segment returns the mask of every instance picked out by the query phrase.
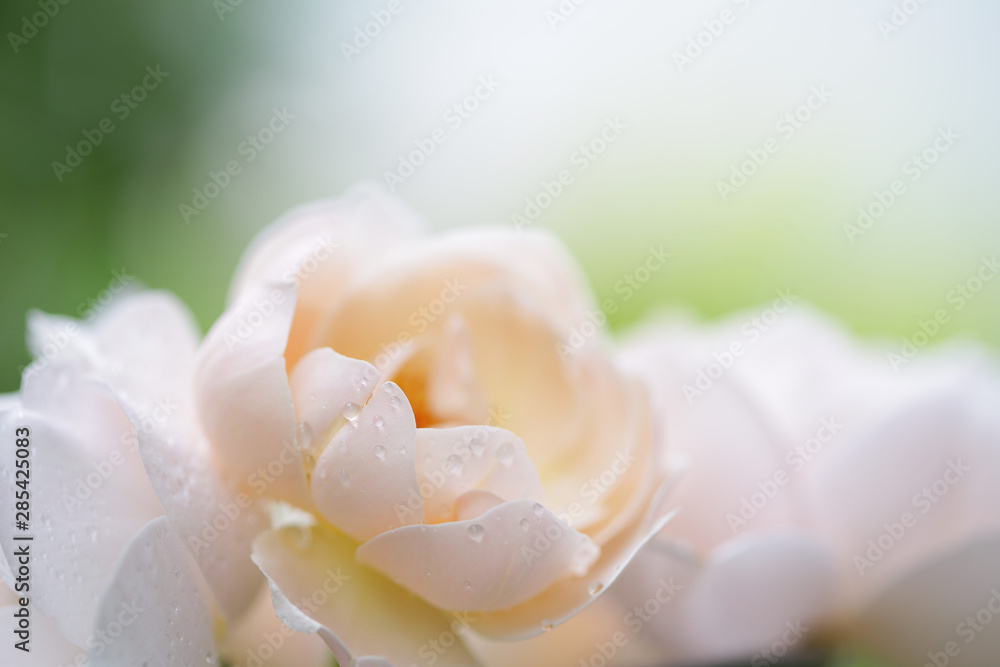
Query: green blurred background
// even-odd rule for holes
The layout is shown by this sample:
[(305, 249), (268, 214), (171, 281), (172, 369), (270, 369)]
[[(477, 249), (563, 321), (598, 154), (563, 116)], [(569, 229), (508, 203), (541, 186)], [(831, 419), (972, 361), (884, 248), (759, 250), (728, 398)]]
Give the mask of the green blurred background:
[[(664, 246), (671, 261), (610, 318), (618, 331), (658, 308), (681, 307), (708, 319), (771, 300), (776, 289), (788, 289), (840, 318), (862, 336), (896, 345), (939, 308), (953, 309), (946, 295), (1000, 249), (1000, 127), (997, 123), (1000, 44), (994, 37), (1000, 8), (985, 0), (927, 3), (889, 34), (880, 22), (892, 17), (892, 0), (616, 2), (401, 3), (387, 20), (384, 1), (330, 4), (299, 0), (272, 6), (241, 0), (189, 3), (108, 1), (100, 3), (14, 0), (0, 6), (0, 120), (0, 391), (15, 391), (29, 355), (23, 338), (29, 308), (79, 316), (121, 270), (146, 286), (175, 291), (206, 329), (222, 311), (230, 276), (247, 241), (282, 212), (307, 200), (336, 195), (362, 179), (378, 182), (438, 126), (447, 138), (395, 191), (435, 227), (490, 223), (510, 225), (563, 169), (574, 179), (532, 223), (560, 235), (580, 261), (600, 298), (617, 298), (615, 283), (643, 262), (650, 246)], [(844, 229), (943, 129), (951, 126), (960, 139), (853, 244)], [(953, 317), (934, 342), (961, 336), (1000, 346), (1000, 281), (995, 281)], [(780, 149), (725, 202), (717, 185), (770, 137), (781, 137)], [(243, 170), (189, 222), (180, 210), (231, 159), (241, 160)], [(109, 117), (115, 127), (72, 172), (57, 175), (52, 165)], [(266, 126), (275, 108), (295, 116), (251, 162), (243, 162), (240, 143)], [(573, 155), (615, 117), (627, 127), (605, 152), (581, 171)], [(775, 124), (807, 100), (814, 86), (826, 86), (832, 94), (788, 139)], [(122, 119), (114, 102), (158, 66), (169, 75)], [(684, 68), (676, 60), (725, 9), (734, 17)], [(448, 110), (474, 93), (482, 77), (493, 77), (499, 85), (456, 125)], [(357, 34), (380, 17), (383, 23), (367, 42)]]
[[(230, 275), (247, 240), (283, 211), (306, 200), (335, 195), (361, 179), (379, 181), (435, 127), (444, 127), (448, 139), (396, 191), (435, 226), (510, 222), (564, 168), (575, 178), (534, 223), (559, 233), (580, 260), (599, 297), (615, 297), (615, 282), (642, 262), (650, 245), (665, 245), (672, 261), (611, 318), (616, 329), (667, 303), (711, 318), (773, 298), (775, 289), (790, 288), (869, 337), (908, 335), (946, 301), (946, 294), (1000, 246), (996, 109), (1000, 50), (991, 32), (1000, 13), (992, 3), (967, 1), (926, 6), (886, 39), (877, 25), (892, 13), (890, 2), (748, 3), (587, 3), (557, 21), (558, 3), (400, 5), (398, 13), (356, 54), (344, 49), (386, 3), (369, 2), (340, 7), (302, 0), (271, 7), (250, 3), (68, 2), (33, 33), (25, 24), (41, 11), (38, 2), (12, 1), (2, 6), (0, 206), (0, 313), (0, 391), (16, 390), (25, 363), (24, 318), (29, 308), (78, 315), (122, 268), (147, 286), (172, 290), (189, 304), (204, 328), (221, 312)], [(865, 234), (850, 244), (843, 228), (946, 126), (954, 126), (961, 139)], [(717, 183), (776, 131), (775, 122), (804, 102), (813, 86), (827, 85), (832, 96), (729, 201), (721, 201)], [(275, 107), (295, 117), (189, 225), (178, 209), (232, 158), (245, 138), (265, 127)], [(1000, 344), (1000, 287), (991, 284), (943, 330), (938, 339), (965, 336)], [(108, 116), (116, 128), (60, 182), (52, 165)], [(615, 116), (628, 127), (584, 172), (573, 166), (573, 153)], [(727, 7), (736, 20), (681, 72), (674, 56)], [(500, 86), (457, 129), (444, 122), (446, 110), (474, 92), (480, 76), (493, 76)], [(147, 65), (170, 74), (121, 121), (111, 104), (143, 80)]]

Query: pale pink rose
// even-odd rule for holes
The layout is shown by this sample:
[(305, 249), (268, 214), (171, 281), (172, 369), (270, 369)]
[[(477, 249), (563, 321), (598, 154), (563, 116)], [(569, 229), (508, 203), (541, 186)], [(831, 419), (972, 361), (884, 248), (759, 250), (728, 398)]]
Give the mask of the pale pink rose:
[[(816, 643), (828, 647), (834, 639), (859, 641), (900, 665), (923, 665), (953, 640), (962, 657), (944, 656), (961, 667), (993, 665), (1000, 650), (1000, 623), (976, 632), (955, 630), (987, 605), (1000, 581), (1000, 375), (995, 359), (970, 347), (955, 346), (923, 352), (903, 364), (875, 347), (860, 345), (837, 326), (799, 303), (782, 304), (762, 322), (759, 311), (733, 316), (717, 326), (697, 325), (681, 320), (646, 326), (622, 346), (621, 363), (648, 380), (671, 454), (688, 456), (689, 466), (670, 499), (683, 509), (656, 542), (640, 554), (616, 590), (626, 613), (647, 598), (650, 582), (669, 576), (683, 589), (645, 624), (659, 643), (659, 662), (756, 658), (758, 664)], [(1000, 594), (992, 605), (1000, 612)]]
[[(29, 318), (29, 345), (38, 358), (24, 373), (20, 392), (0, 403), (0, 446), (2, 450), (0, 508), (12, 518), (20, 490), (30, 492), (30, 529), (23, 533), (10, 521), (0, 522), (3, 582), (16, 592), (3, 603), (14, 606), (26, 592), (32, 606), (31, 654), (25, 654), (6, 640), (0, 649), (3, 664), (36, 665), (215, 664), (219, 656), (241, 660), (246, 635), (282, 631), (273, 611), (267, 624), (248, 610), (266, 589), (265, 581), (250, 559), (250, 541), (270, 524), (266, 506), (257, 498), (241, 504), (238, 490), (214, 464), (192, 407), (194, 359), (200, 337), (186, 309), (168, 294), (147, 292), (123, 296), (88, 323), (34, 312)], [(311, 637), (299, 636), (289, 641), (269, 664), (328, 666), (330, 653)], [(31, 450), (29, 488), (19, 487), (14, 458), (19, 429), (27, 429)], [(19, 546), (15, 536), (32, 534), (30, 590), (18, 589)], [(13, 606), (2, 613), (7, 637), (13, 637)]]
[(254, 541), (253, 557), (270, 581), (278, 614), (293, 628), (323, 636), (342, 664), (467, 665), (477, 662), (465, 645), (471, 638), (521, 640), (551, 631), (599, 598), (641, 546), (667, 521), (659, 501), (666, 477), (646, 390), (616, 367), (600, 331), (586, 341), (570, 339), (572, 331), (593, 318), (594, 302), (572, 260), (550, 234), (481, 229), (430, 235), (399, 203), (364, 187), (344, 197), (294, 210), (260, 235), (245, 256), (232, 286), (231, 305), (210, 331), (198, 354), (194, 397), (199, 419), (216, 459), (248, 491), (277, 499), (312, 516), (310, 521), (264, 532)]

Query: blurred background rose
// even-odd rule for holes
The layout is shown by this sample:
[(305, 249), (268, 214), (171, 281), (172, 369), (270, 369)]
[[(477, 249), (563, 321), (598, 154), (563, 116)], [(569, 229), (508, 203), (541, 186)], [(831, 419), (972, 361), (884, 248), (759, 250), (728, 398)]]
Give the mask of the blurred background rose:
[[(172, 290), (191, 306), (204, 328), (220, 314), (234, 264), (248, 239), (280, 213), (307, 200), (338, 194), (360, 179), (389, 183), (435, 226), (527, 222), (554, 230), (579, 258), (618, 331), (656, 308), (680, 305), (708, 319), (773, 299), (776, 289), (789, 290), (843, 320), (859, 334), (898, 346), (941, 308), (949, 315), (932, 342), (962, 336), (1000, 345), (1000, 281), (988, 282), (959, 309), (953, 291), (1000, 249), (997, 122), (1000, 7), (986, 0), (820, 0), (726, 0), (673, 2), (589, 0), (419, 3), (406, 0), (333, 3), (305, 0), (274, 4), (219, 0), (191, 4), (14, 0), (0, 7), (5, 44), (0, 45), (0, 280), (0, 391), (15, 390), (28, 355), (23, 340), (27, 309), (82, 315), (123, 280)], [(672, 253), (668, 264), (635, 289), (618, 282), (644, 264), (652, 246)], [(97, 142), (76, 166), (66, 150)], [(859, 206), (874, 216), (866, 229), (857, 223)], [(921, 165), (913, 161), (950, 129)]]

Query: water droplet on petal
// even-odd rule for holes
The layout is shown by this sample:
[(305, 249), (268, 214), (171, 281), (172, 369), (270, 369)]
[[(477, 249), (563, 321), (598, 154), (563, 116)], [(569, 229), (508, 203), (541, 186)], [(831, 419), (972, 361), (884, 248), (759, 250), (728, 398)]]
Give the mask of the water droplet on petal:
[(530, 522), (526, 519), (521, 519), (519, 523), (521, 529), (526, 532), (530, 530)]
[(472, 588), (471, 582), (467, 580), (465, 580), (464, 583), (464, 588), (467, 590), (471, 590)]
[(390, 405), (394, 410), (398, 410), (400, 406), (400, 399), (396, 396), (391, 396), (389, 400)]
[(314, 435), (311, 427), (309, 423), (303, 421), (298, 423), (296, 431), (297, 441), (300, 450), (307, 450), (312, 443)]
[(361, 408), (358, 404), (351, 402), (344, 405), (342, 415), (347, 419), (353, 421), (357, 418)]
[(385, 421), (383, 417), (379, 415), (374, 417), (373, 422), (376, 429), (381, 430), (385, 427)]
[(537, 517), (541, 517), (544, 512), (544, 507), (538, 503), (534, 503), (532, 507), (532, 513)]
[(467, 528), (467, 532), (469, 536), (474, 542), (478, 543), (482, 541), (485, 531), (482, 525), (478, 524), (472, 524)]
[(454, 455), (449, 456), (446, 461), (448, 469), (453, 475), (461, 475), (463, 468), (461, 459), (458, 455)]
[(341, 469), (339, 474), (339, 478), (341, 483), (344, 487), (349, 487), (351, 482), (350, 483), (350, 478), (346, 470), (347, 469)]
[(541, 629), (546, 632), (552, 630), (554, 626), (553, 622), (547, 619), (542, 621)]
[(478, 457), (482, 455), (484, 451), (485, 447), (484, 443), (478, 438), (473, 438), (470, 444), (470, 448), (473, 454)]
[(602, 591), (604, 587), (601, 582), (592, 582), (588, 588), (588, 593), (592, 596), (596, 595)]
[(384, 461), (386, 456), (386, 452), (385, 448), (381, 445), (376, 445), (373, 451), (376, 457), (380, 460)]
[(514, 456), (514, 446), (508, 441), (501, 444), (497, 450), (496, 455), (498, 461), (505, 466), (509, 466), (512, 464)]

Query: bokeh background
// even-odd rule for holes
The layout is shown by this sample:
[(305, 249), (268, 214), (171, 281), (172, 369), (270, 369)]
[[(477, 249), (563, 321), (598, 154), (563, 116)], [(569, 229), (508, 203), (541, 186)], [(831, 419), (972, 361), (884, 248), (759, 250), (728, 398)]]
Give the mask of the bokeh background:
[[(579, 259), (599, 297), (619, 300), (610, 325), (618, 331), (661, 308), (685, 308), (706, 320), (773, 299), (776, 289), (788, 290), (840, 318), (861, 336), (896, 347), (943, 307), (952, 317), (931, 342), (964, 336), (1000, 346), (1000, 280), (989, 282), (959, 310), (948, 296), (1000, 250), (1000, 88), (1000, 6), (990, 0), (675, 0), (507, 0), (487, 3), (366, 0), (356, 2), (215, 0), (198, 2), (9, 0), (0, 5), (0, 282), (0, 391), (15, 391), (28, 356), (23, 328), (29, 308), (80, 316), (124, 273), (132, 285), (172, 290), (188, 303), (205, 329), (222, 310), (230, 277), (243, 247), (255, 233), (293, 205), (341, 193), (360, 180), (388, 185), (435, 227), (524, 222), (556, 232)], [(652, 245), (672, 253), (669, 263), (626, 300), (614, 291), (617, 282), (643, 262)], [(778, 146), (741, 186), (723, 198), (719, 186), (765, 146)], [(402, 182), (387, 177), (435, 134), (443, 139)], [(866, 229), (857, 225), (858, 209), (885, 202), (896, 178), (906, 187)], [(66, 153), (89, 135), (101, 141), (72, 168)], [(592, 159), (582, 152), (607, 126), (616, 138)], [(217, 191), (205, 186), (233, 159), (241, 170)], [(915, 162), (942, 132), (951, 136), (947, 150)], [(547, 200), (544, 193), (565, 169), (572, 181)], [(284, 120), (265, 146), (266, 129), (276, 114)], [(146, 79), (151, 89), (132, 93)]]

